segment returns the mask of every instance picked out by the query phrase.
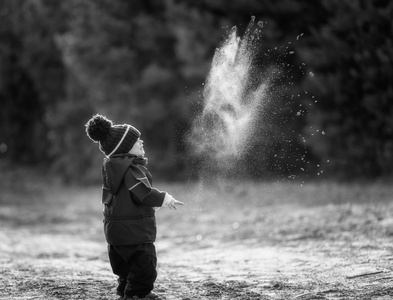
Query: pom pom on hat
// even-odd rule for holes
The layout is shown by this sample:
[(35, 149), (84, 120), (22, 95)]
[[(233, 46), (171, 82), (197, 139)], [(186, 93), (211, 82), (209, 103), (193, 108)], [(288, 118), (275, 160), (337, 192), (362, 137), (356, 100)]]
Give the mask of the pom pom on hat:
[(110, 129), (113, 125), (112, 121), (111, 121), (104, 116), (97, 114), (90, 119), (86, 125), (86, 130), (88, 137), (94, 141), (94, 142), (98, 142), (106, 139)]
[(98, 142), (100, 150), (107, 156), (109, 157), (114, 154), (119, 154), (128, 153), (134, 145), (140, 136), (140, 132), (134, 127), (130, 125), (125, 124), (121, 125), (114, 125), (112, 121), (101, 115), (97, 114), (90, 119), (86, 125), (86, 132), (89, 138), (95, 142)]

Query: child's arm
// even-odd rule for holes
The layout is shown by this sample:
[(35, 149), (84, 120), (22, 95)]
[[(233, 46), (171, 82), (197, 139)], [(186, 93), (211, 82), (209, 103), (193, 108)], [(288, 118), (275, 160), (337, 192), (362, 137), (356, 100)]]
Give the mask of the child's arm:
[[(179, 205), (183, 205), (185, 204), (173, 198), (173, 196), (165, 192), (160, 191), (154, 188), (152, 188), (152, 190), (145, 198), (138, 202), (142, 205), (153, 207), (167, 207), (172, 210), (177, 210), (176, 206)], [(162, 202), (160, 202), (162, 197), (162, 194), (164, 194), (164, 197)], [(140, 199), (134, 195), (133, 195), (133, 199)]]
[(162, 206), (163, 207), (167, 207), (172, 210), (176, 210), (177, 209), (176, 206), (179, 205), (184, 205), (184, 203), (177, 200), (173, 198), (173, 196), (167, 193), (166, 193)]
[(134, 178), (129, 170), (128, 170), (125, 176), (125, 180), (131, 194), (133, 200), (137, 202), (141, 205), (151, 207), (167, 207), (171, 209), (176, 209), (176, 205), (183, 205), (183, 203), (174, 199), (172, 196), (165, 192), (152, 187), (150, 188)]

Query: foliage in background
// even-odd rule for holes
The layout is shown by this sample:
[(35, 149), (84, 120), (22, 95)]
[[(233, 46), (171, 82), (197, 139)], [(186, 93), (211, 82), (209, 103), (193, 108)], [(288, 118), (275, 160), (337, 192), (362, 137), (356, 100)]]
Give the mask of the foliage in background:
[(323, 160), (331, 160), (330, 170), (350, 177), (369, 176), (373, 177), (392, 175), (393, 167), (393, 25), (392, 21), (393, 5), (392, 1), (336, 1), (322, 1), (324, 13), (329, 18), (319, 28), (312, 27), (312, 34), (306, 47), (301, 53), (303, 59), (313, 66), (317, 74), (314, 80), (305, 81), (304, 87), (312, 89), (318, 96), (319, 101), (310, 115), (308, 123), (315, 128), (323, 129), (327, 134), (310, 145)]
[(117, 123), (130, 123), (140, 129), (154, 171), (166, 172), (168, 180), (190, 172), (190, 151), (184, 143), (193, 117), (200, 110), (202, 89), (216, 47), (220, 45), (230, 27), (236, 25), (244, 31), (252, 14), (265, 23), (259, 62), (262, 76), (267, 76), (270, 68), (279, 68), (282, 75), (275, 79), (270, 91), (271, 101), (260, 119), (258, 132), (245, 158), (253, 160), (251, 174), (259, 178), (275, 174), (294, 177), (305, 173), (312, 177), (319, 172), (318, 166), (322, 165), (326, 173), (347, 177), (392, 175), (393, 157), (392, 120), (393, 76), (392, 71), (393, 47), (392, 5), (390, 1), (305, 1), (287, 0), (207, 1), (148, 0), (144, 1), (78, 0), (55, 1), (45, 0), (3, 0), (0, 4), (0, 99), (2, 106), (0, 113), (0, 160), (47, 165), (68, 181), (92, 181), (98, 179), (102, 155), (85, 135), (84, 125), (93, 114), (98, 112), (106, 115)]
[(22, 163), (38, 163), (48, 160), (47, 154), (50, 147), (50, 142), (48, 134), (50, 130), (54, 106), (65, 97), (64, 87), (65, 79), (65, 71), (63, 66), (61, 53), (54, 43), (53, 35), (58, 26), (56, 20), (57, 14), (53, 13), (50, 6), (38, 1), (30, 1), (16, 0), (16, 1), (0, 1), (0, 101), (1, 105), (0, 116), (0, 144), (3, 144), (3, 150), (1, 154), (5, 159), (12, 160)]

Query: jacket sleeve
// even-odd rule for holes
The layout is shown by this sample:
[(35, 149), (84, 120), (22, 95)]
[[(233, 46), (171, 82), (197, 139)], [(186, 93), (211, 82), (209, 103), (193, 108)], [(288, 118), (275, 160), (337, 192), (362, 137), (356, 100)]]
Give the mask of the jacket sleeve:
[(152, 188), (150, 193), (146, 196), (142, 202), (142, 205), (144, 205), (152, 207), (161, 207), (163, 204), (165, 196), (166, 193), (155, 188)]
[(132, 200), (136, 202), (141, 205), (151, 207), (161, 207), (163, 203), (165, 196), (165, 192), (160, 191), (157, 189), (152, 187), (148, 187), (143, 183), (135, 178), (132, 174), (130, 170), (127, 170), (126, 174), (124, 179), (127, 187), (130, 191)]

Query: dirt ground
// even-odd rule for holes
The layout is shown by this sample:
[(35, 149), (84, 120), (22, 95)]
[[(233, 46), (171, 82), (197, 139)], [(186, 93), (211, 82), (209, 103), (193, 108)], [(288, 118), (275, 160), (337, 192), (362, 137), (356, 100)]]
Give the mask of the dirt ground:
[[(393, 299), (393, 187), (386, 184), (359, 184), (343, 185), (328, 183), (290, 184), (286, 183), (216, 182), (208, 187), (201, 184), (157, 184), (159, 188), (169, 192), (186, 205), (175, 211), (160, 209), (157, 213), (158, 235), (156, 246), (158, 257), (158, 277), (155, 291), (169, 300), (225, 299), (255, 300), (260, 299), (365, 299), (382, 300)], [(10, 179), (3, 182), (0, 197), (0, 299), (119, 299), (115, 294), (116, 280), (110, 269), (103, 235), (99, 186), (91, 187), (66, 187), (54, 184), (44, 191), (43, 185), (32, 180), (21, 184)]]

